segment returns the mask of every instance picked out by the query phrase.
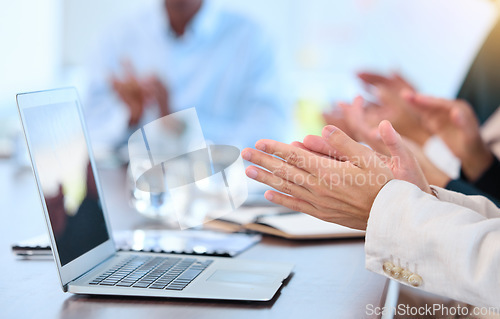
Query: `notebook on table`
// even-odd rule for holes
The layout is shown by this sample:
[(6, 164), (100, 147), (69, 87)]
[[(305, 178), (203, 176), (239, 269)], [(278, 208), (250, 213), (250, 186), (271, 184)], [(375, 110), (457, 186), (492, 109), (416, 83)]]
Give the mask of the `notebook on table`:
[(75, 89), (67, 88), (47, 91), (17, 94), (17, 103), (44, 215), (59, 276), (63, 291), (79, 294), (117, 295), (263, 301), (270, 300), (291, 272), (294, 265), (286, 263), (253, 261), (236, 258), (196, 256), (188, 257), (170, 254), (126, 252), (117, 250), (113, 240), (97, 171), (88, 138), (79, 100)]
[(300, 212), (290, 211), (284, 208), (278, 207), (243, 207), (206, 224), (205, 227), (212, 229), (226, 231), (252, 231), (293, 240), (310, 240), (321, 239), (344, 238), (363, 238), (365, 235), (365, 231), (353, 229), (336, 224), (324, 221)]

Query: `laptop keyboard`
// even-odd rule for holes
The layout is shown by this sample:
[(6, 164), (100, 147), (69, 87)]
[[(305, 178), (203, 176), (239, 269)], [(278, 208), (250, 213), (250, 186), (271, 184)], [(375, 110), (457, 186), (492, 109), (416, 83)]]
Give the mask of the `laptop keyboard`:
[(91, 281), (90, 284), (95, 285), (125, 287), (176, 290), (182, 290), (210, 265), (214, 261), (210, 260), (205, 260), (201, 261), (193, 258), (158, 257), (144, 256), (134, 256), (108, 270)]

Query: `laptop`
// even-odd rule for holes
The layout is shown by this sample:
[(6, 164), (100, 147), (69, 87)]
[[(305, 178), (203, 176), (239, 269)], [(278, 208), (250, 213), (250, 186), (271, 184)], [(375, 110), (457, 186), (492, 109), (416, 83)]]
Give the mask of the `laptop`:
[(50, 237), (51, 244), (63, 291), (78, 294), (116, 295), (252, 301), (267, 301), (271, 299), (291, 272), (294, 265), (288, 263), (255, 261), (222, 257), (189, 256), (172, 254), (117, 251), (112, 238), (104, 200), (77, 92), (73, 87), (54, 90), (17, 94), (17, 104)]

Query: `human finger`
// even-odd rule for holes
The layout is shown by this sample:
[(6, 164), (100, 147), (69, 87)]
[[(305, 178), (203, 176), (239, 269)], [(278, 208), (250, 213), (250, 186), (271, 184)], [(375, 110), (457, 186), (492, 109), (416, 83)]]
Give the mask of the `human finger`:
[(312, 182), (317, 178), (308, 172), (286, 162), (281, 159), (258, 150), (247, 148), (242, 151), (242, 158), (266, 169), (275, 175), (280, 177), (291, 182), (294, 182), (298, 180), (304, 181), (304, 180), (308, 179)]
[(380, 123), (379, 127), (379, 131), (382, 139), (389, 152), (393, 158), (397, 158), (404, 162), (408, 160), (413, 158), (411, 153), (405, 146), (401, 137), (395, 130), (390, 122), (385, 120)]
[(264, 197), (268, 200), (274, 203), (288, 208), (294, 211), (302, 212), (308, 214), (313, 215), (313, 216), (317, 214), (316, 209), (312, 204), (304, 200), (294, 197), (277, 192), (278, 191), (269, 190), (265, 192)]
[(114, 76), (110, 77), (110, 82), (114, 90), (119, 92), (120, 90), (121, 92), (123, 84), (116, 76), (112, 75)]
[(357, 74), (358, 78), (359, 78), (365, 83), (376, 86), (377, 85), (383, 84), (384, 85), (389, 83), (390, 79), (382, 75), (374, 73), (368, 72), (361, 72)]
[(306, 150), (308, 149), (303, 145), (304, 144), (298, 141), (294, 141), (290, 144), (293, 146), (301, 148), (305, 150)]
[(314, 135), (307, 135), (303, 141), (303, 145), (312, 152), (328, 158), (334, 159), (342, 163), (346, 161), (346, 158), (342, 158), (338, 155), (336, 150), (330, 145), (327, 142), (323, 137)]
[(343, 103), (343, 102), (338, 103), (339, 106), (343, 113), (350, 130), (350, 131), (354, 132), (354, 137), (358, 141), (363, 141), (366, 137), (367, 132), (369, 129), (364, 117), (364, 110), (363, 106), (364, 100), (361, 96), (358, 96), (354, 99), (352, 104)]
[(288, 165), (294, 166), (311, 174), (317, 175), (319, 168), (319, 164), (317, 156), (306, 150), (291, 145), (276, 141), (267, 139), (263, 139), (258, 141), (255, 145), (257, 149), (261, 151), (278, 157), (284, 160)]
[(384, 155), (389, 156), (390, 153), (387, 148), (382, 139), (379, 131), (378, 126), (374, 128), (369, 132), (368, 133), (367, 144), (375, 151), (379, 153)]
[(306, 180), (300, 181), (291, 182), (284, 179), (271, 173), (270, 172), (254, 166), (249, 166), (245, 171), (246, 175), (250, 178), (267, 185), (272, 187), (281, 192), (287, 194), (300, 198), (305, 199), (309, 199), (313, 196), (308, 187)]
[(307, 148), (302, 142), (295, 141), (290, 144), (296, 147), (300, 148), (304, 150), (312, 153), (316, 155), (316, 156), (320, 156), (324, 158), (329, 158), (327, 159), (331, 158), (321, 153), (313, 151), (313, 150)]
[(363, 113), (363, 107), (364, 99), (360, 96), (358, 96), (354, 99), (352, 104), (345, 103), (343, 102), (339, 102), (338, 105), (342, 111), (342, 112), (344, 116), (347, 120), (352, 129), (353, 127), (351, 126), (356, 126), (361, 119), (362, 121)]
[(343, 112), (347, 122), (355, 134), (351, 137), (354, 137), (356, 141), (366, 143), (373, 149), (380, 152), (385, 152), (383, 144), (379, 138), (377, 138), (379, 120), (375, 122), (370, 118), (370, 123), (367, 118), (373, 114), (367, 114), (367, 110), (371, 111), (372, 105), (369, 109), (363, 106), (365, 102), (361, 96), (357, 96), (351, 105), (339, 103), (339, 106)]
[(404, 90), (401, 94), (404, 99), (410, 103), (414, 107), (423, 111), (449, 111), (454, 107), (455, 101), (442, 98), (438, 98), (424, 95), (416, 93), (410, 90)]
[(336, 149), (329, 144), (327, 142), (324, 137), (313, 135), (309, 135), (304, 138), (303, 145), (313, 153), (323, 157), (335, 160), (338, 167), (342, 167), (347, 168), (354, 166), (349, 163), (347, 158), (340, 155)]
[(390, 166), (393, 173), (396, 178), (410, 182), (416, 185), (423, 191), (432, 194), (432, 192), (426, 179), (414, 155), (406, 146), (400, 135), (395, 131), (389, 121), (384, 121), (380, 123), (379, 129), (384, 142), (391, 154)]
[(332, 125), (328, 125), (323, 128), (322, 132), (322, 136), (333, 151), (333, 157), (338, 158), (344, 161), (350, 161), (355, 165), (359, 167), (366, 167), (368, 163), (364, 160), (368, 160), (372, 156), (372, 151), (368, 148), (355, 141), (343, 132)]
[(408, 89), (414, 91), (413, 85), (409, 83), (406, 79), (399, 74), (399, 73), (396, 72), (392, 74), (392, 78)]
[(124, 71), (126, 77), (130, 79), (135, 79), (136, 77), (136, 72), (134, 67), (132, 63), (129, 59), (125, 58), (121, 60), (121, 64)]

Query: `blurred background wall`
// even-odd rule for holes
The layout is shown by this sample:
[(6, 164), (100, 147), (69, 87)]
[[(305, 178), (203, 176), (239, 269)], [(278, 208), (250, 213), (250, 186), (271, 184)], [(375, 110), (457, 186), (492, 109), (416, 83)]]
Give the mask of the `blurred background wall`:
[[(342, 1), (320, 0), (214, 0), (243, 12), (257, 20), (273, 37), (279, 58), (280, 68), (289, 87), (290, 99), (299, 112), (304, 109), (317, 120), (322, 109), (329, 108), (334, 101), (350, 99), (362, 89), (355, 77), (356, 72), (363, 70), (386, 72), (397, 70), (406, 76), (421, 92), (448, 97), (455, 95), (470, 63), (496, 17), (495, 3), (488, 0), (362, 0)], [(84, 65), (88, 54), (102, 30), (119, 17), (152, 0), (19, 0), (2, 2), (0, 13), (0, 152), (8, 152), (12, 148), (11, 137), (16, 134), (18, 123), (15, 105), (15, 94), (24, 91), (46, 89), (59, 86), (75, 85), (83, 93), (85, 89)], [(316, 133), (314, 123), (302, 123), (296, 134)]]

